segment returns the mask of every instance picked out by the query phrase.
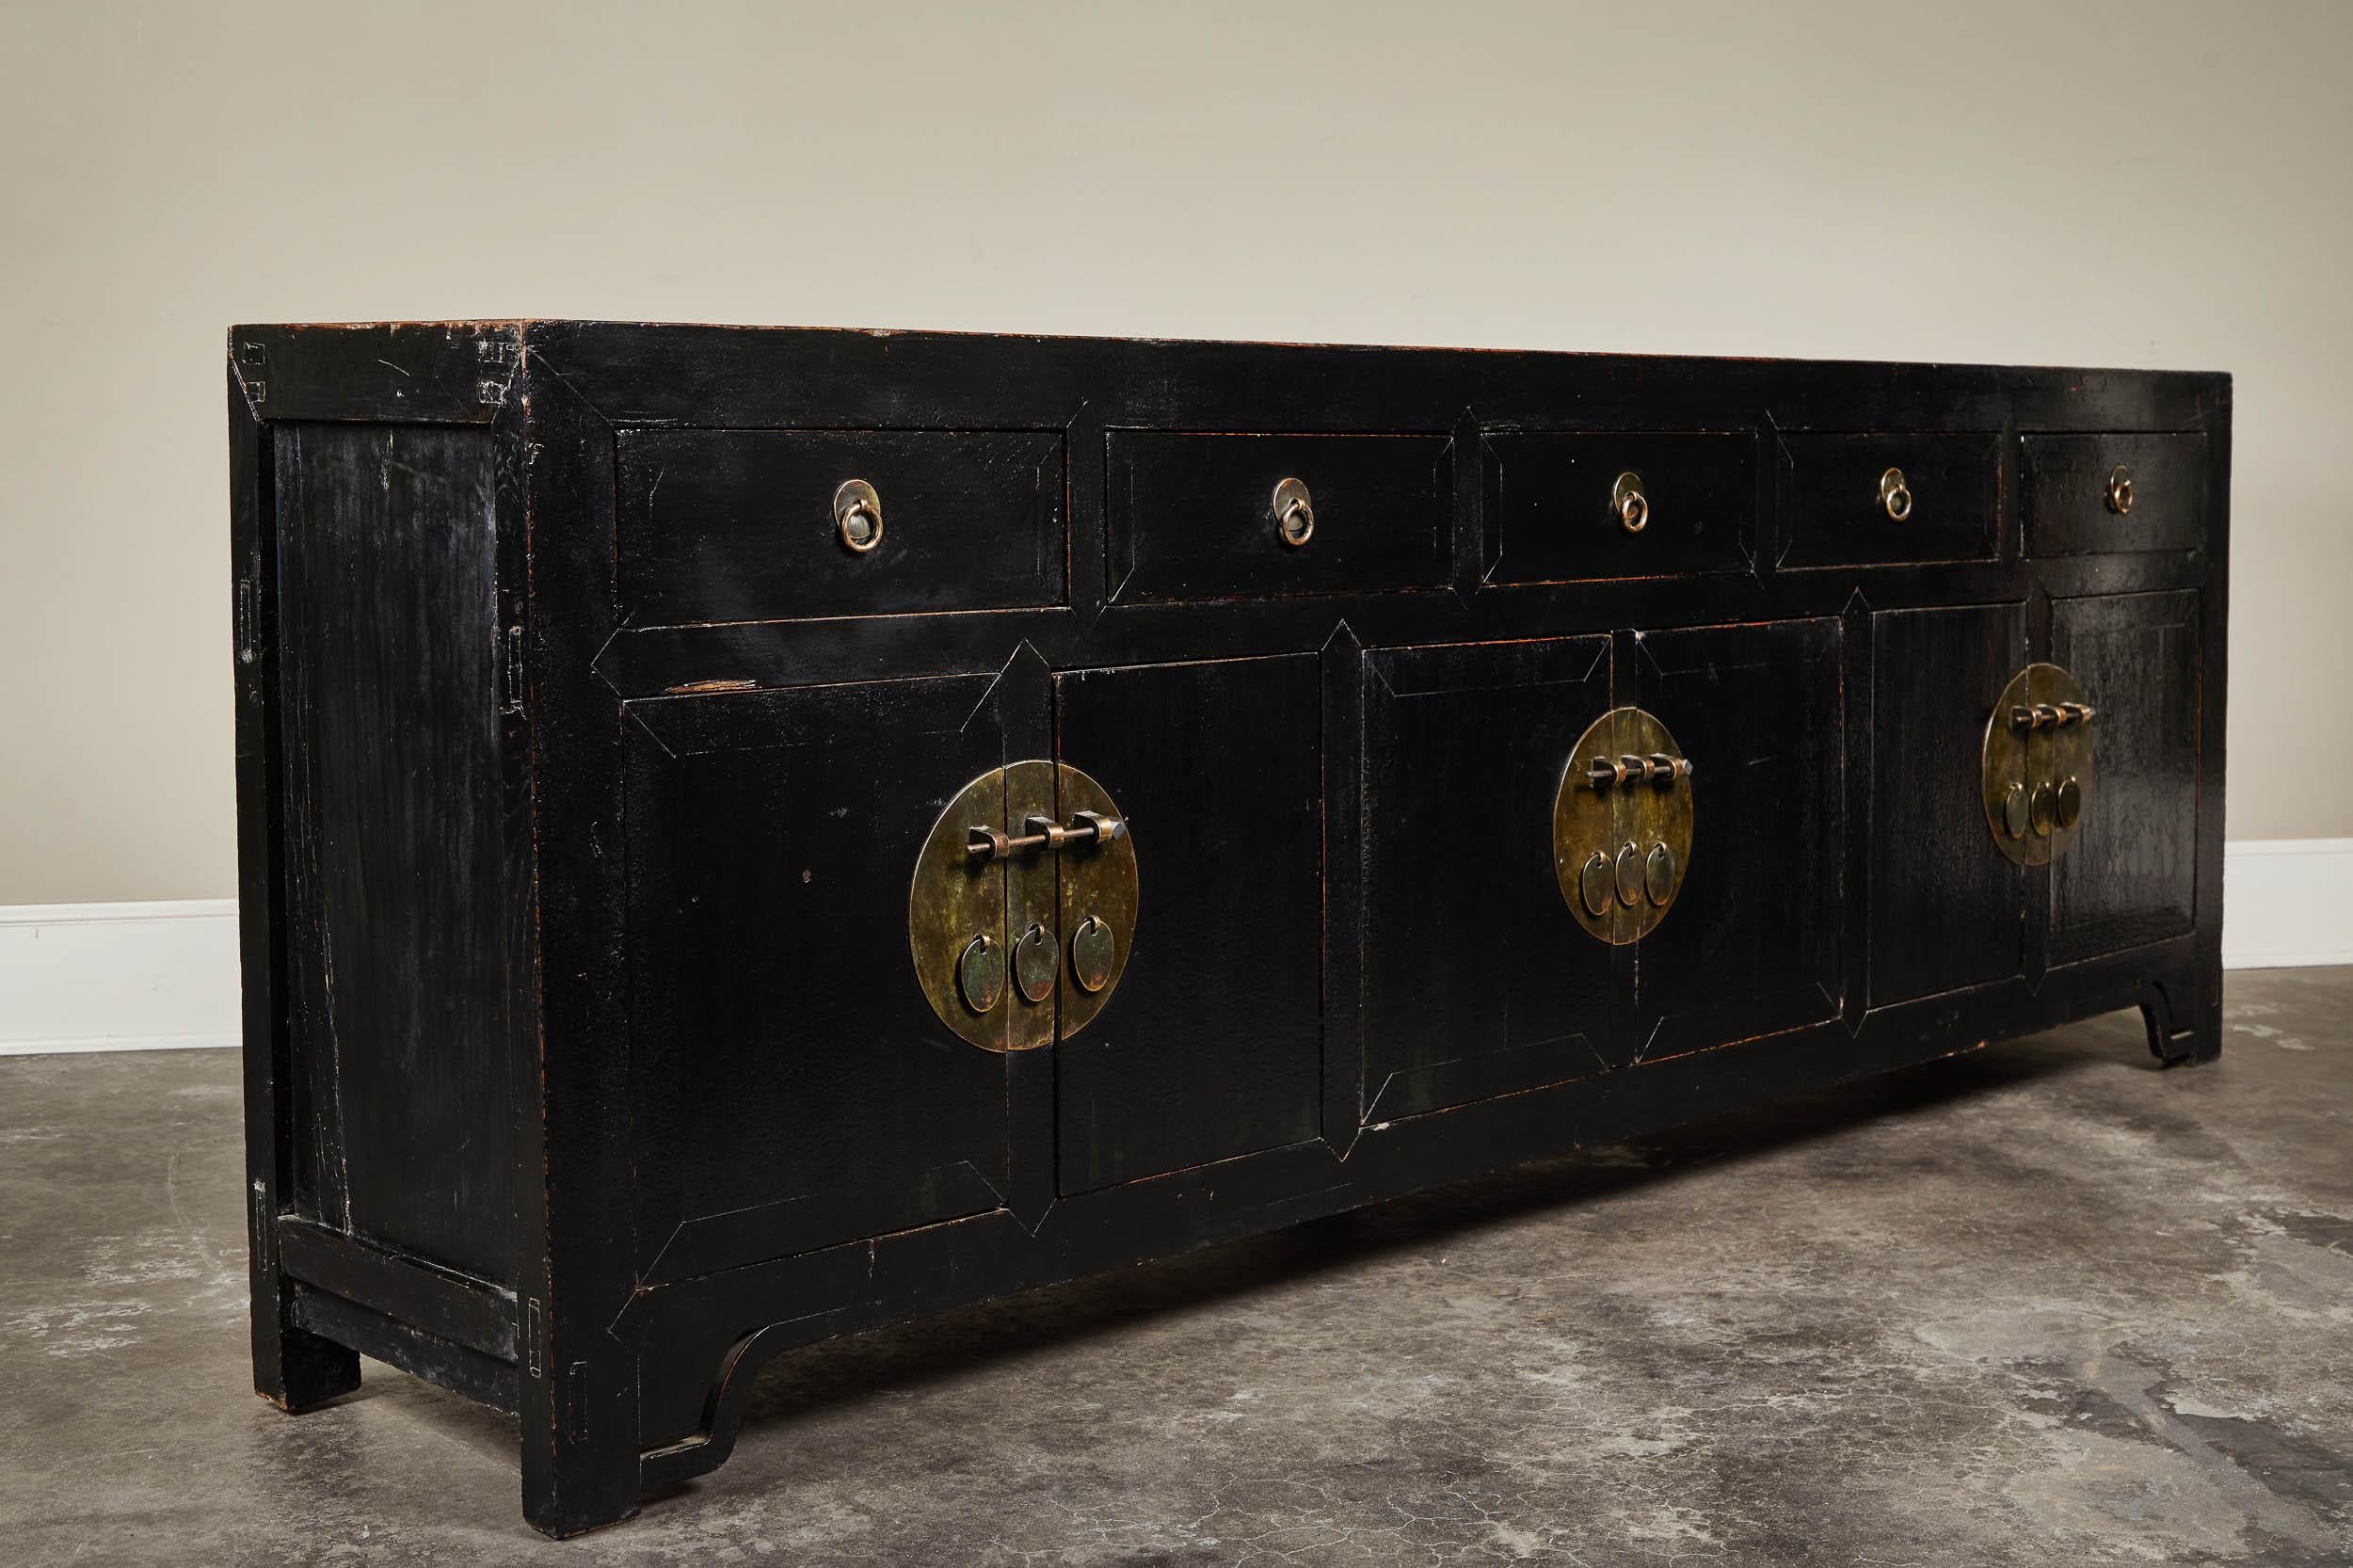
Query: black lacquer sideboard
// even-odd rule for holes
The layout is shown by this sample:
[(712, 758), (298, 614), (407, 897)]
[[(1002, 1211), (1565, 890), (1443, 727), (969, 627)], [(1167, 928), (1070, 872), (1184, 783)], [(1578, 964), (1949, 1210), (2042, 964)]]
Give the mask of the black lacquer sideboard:
[(754, 1374), (776, 1352), (2135, 1006), (2165, 1061), (2218, 1051), (2230, 381), (2222, 376), (532, 322), (235, 328), (229, 342), (244, 1001), (256, 1386), (290, 1411), (352, 1389), (362, 1352), (520, 1416), (524, 1512), (559, 1536), (614, 1520), (728, 1456)]

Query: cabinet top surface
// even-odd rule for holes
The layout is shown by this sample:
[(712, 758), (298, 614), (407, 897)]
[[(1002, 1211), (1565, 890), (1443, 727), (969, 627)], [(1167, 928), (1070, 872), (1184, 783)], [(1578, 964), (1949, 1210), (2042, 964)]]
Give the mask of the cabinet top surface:
[(702, 338), (798, 340), (812, 345), (829, 340), (959, 345), (973, 351), (1024, 347), (1074, 352), (1148, 349), (1430, 358), (1500, 357), (1602, 363), (1744, 367), (1798, 371), (1817, 368), (1904, 370), (2066, 378), (2091, 377), (2184, 376), (2228, 383), (2227, 372), (2172, 368), (2011, 364), (1976, 360), (1930, 361), (1665, 354), (1622, 351), (1479, 345), (1105, 336), (945, 329), (535, 318), (239, 324), (229, 328), (232, 355), (240, 339), (312, 333), (479, 339), (500, 337), (534, 344), (632, 341), (672, 344)]

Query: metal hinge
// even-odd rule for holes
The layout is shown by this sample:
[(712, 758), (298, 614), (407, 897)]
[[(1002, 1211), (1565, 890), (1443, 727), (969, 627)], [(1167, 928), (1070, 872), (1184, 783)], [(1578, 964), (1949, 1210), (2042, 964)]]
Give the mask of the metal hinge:
[(258, 658), (258, 587), (252, 575), (241, 575), (237, 581), (234, 611), (237, 663), (243, 665), (252, 665)]
[(519, 625), (507, 627), (503, 638), (500, 682), (501, 688), (498, 710), (501, 714), (513, 714), (523, 711), (526, 692), (523, 664), (523, 629)]
[(477, 400), (485, 408), (494, 409), (503, 407), (510, 390), (518, 366), (518, 344), (506, 336), (495, 335), (475, 340), (479, 374), (476, 391)]
[(560, 1380), (560, 1402), (562, 1430), (567, 1440), (577, 1443), (586, 1438), (586, 1411), (589, 1368), (585, 1361), (576, 1360), (569, 1363)]
[(249, 406), (258, 417), (267, 397), (268, 352), (267, 344), (260, 342), (248, 342), (239, 344), (237, 353), (238, 376)]

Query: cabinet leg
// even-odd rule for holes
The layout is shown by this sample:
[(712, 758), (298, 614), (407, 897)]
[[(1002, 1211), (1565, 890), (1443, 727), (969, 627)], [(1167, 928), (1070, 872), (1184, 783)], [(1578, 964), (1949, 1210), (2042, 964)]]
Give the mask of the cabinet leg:
[[(2211, 1063), (2220, 1056), (2222, 1032), (2219, 974), (2209, 984), (2192, 984), (2177, 990), (2162, 986), (2154, 988), (2141, 1005), (2152, 1052), (2168, 1066)], [(2186, 1005), (2176, 1005), (2176, 996), (2186, 998)]]
[(265, 1294), (258, 1292), (254, 1306), (254, 1372), (256, 1391), (261, 1397), (291, 1414), (312, 1410), (360, 1386), (359, 1354), (353, 1350), (285, 1322), (281, 1291), (273, 1288)]
[(526, 1376), (521, 1392), (523, 1511), (531, 1526), (559, 1540), (630, 1518), (639, 1512), (643, 1481), (635, 1403), (636, 1368), (633, 1360), (617, 1358), (603, 1365), (574, 1361), (550, 1368), (548, 1376)]

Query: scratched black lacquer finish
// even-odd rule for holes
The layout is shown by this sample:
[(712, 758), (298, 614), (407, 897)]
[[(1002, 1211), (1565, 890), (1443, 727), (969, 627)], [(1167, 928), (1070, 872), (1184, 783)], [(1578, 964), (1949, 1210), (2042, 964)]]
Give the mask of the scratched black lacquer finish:
[[(2131, 1006), (2169, 1063), (2217, 1054), (2231, 384), (2219, 375), (1746, 361), (528, 322), (235, 328), (229, 344), (232, 542), (255, 1385), (291, 1411), (353, 1388), (361, 1353), (519, 1415), (524, 1514), (557, 1536), (608, 1523), (727, 1458), (757, 1369), (778, 1352)], [(1988, 725), (2093, 737), (2072, 840), (2039, 861), (2006, 831)], [(2041, 662), (2071, 673), (2089, 712), (1994, 712), (2010, 678)], [(1639, 711), (1678, 755), (1587, 758), (1577, 741), (1613, 710)], [(977, 929), (925, 938), (920, 860), (938, 825), (956, 853), (936, 872)], [(1689, 806), (1689, 850), (1597, 839), (1668, 800)], [(1091, 855), (1133, 853), (1133, 908), (1103, 900)], [(2062, 809), (2055, 776), (2015, 799), (2021, 824)], [(1001, 821), (947, 821), (955, 799), (1002, 806)]]

